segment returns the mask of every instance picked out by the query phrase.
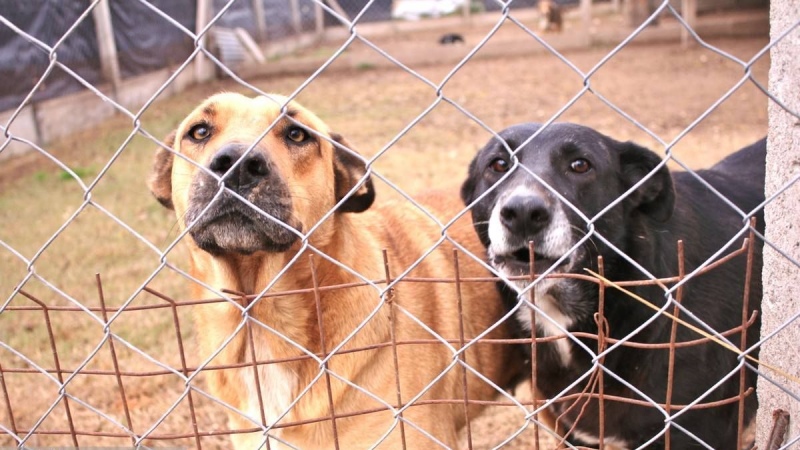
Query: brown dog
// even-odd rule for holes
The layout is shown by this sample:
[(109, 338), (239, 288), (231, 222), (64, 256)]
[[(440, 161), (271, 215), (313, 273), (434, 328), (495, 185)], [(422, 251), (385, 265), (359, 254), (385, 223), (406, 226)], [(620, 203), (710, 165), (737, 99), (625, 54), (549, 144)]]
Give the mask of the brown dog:
[(540, 22), (539, 27), (541, 31), (548, 32), (555, 32), (560, 33), (563, 28), (563, 21), (561, 7), (552, 0), (539, 0), (538, 7), (540, 14)]
[[(165, 142), (175, 153), (159, 148), (149, 187), (163, 205), (174, 209), (182, 231), (189, 227), (192, 276), (219, 292), (223, 289), (257, 295), (274, 282), (266, 297), (257, 299), (245, 317), (239, 305), (229, 301), (198, 307), (196, 319), (202, 359), (217, 354), (211, 365), (239, 364), (239, 368), (210, 371), (210, 392), (238, 411), (229, 413), (229, 427), (238, 430), (269, 427), (271, 449), (281, 441), (299, 448), (333, 448), (350, 449), (371, 447), (385, 438), (381, 447), (419, 449), (457, 446), (457, 430), (465, 423), (463, 370), (445, 343), (418, 342), (435, 339), (427, 327), (457, 348), (463, 319), (464, 338), (469, 340), (496, 324), (504, 308), (492, 283), (465, 282), (460, 285), (463, 314), (459, 314), (458, 296), (454, 283), (400, 282), (384, 300), (373, 285), (328, 290), (323, 287), (363, 281), (352, 272), (377, 282), (386, 278), (382, 250), (387, 249), (391, 276), (397, 276), (418, 262), (408, 277), (455, 278), (452, 244), (447, 241), (422, 258), (441, 238), (441, 230), (430, 218), (406, 201), (373, 206), (374, 191), (363, 161), (331, 142), (350, 147), (311, 112), (291, 101), (282, 117), (280, 110), (286, 99), (278, 96), (250, 98), (228, 92), (213, 96), (197, 107)], [(483, 344), (472, 345), (466, 353), (467, 364), (501, 387), (516, 373), (506, 345)], [(467, 217), (447, 230), (447, 235), (481, 257), (484, 251)], [(460, 210), (456, 193), (443, 200), (430, 199), (426, 206), (444, 223)], [(470, 372), (466, 383), (469, 400), (491, 400), (497, 391)], [(263, 432), (232, 435), (236, 448), (256, 449), (266, 441)], [(487, 276), (486, 271), (464, 254), (459, 259), (461, 277)], [(457, 401), (413, 405), (402, 411), (402, 426), (390, 408), (416, 399)], [(317, 359), (287, 360), (313, 353), (321, 358), (344, 342), (338, 352), (327, 361), (328, 377)], [(316, 269), (313, 278), (308, 255), (318, 253), (302, 244), (305, 234), (309, 245), (323, 254), (313, 258)], [(271, 296), (276, 293), (311, 288), (317, 283), (320, 291)], [(220, 296), (196, 285), (198, 299)], [(488, 339), (506, 336), (503, 324), (487, 335)], [(253, 353), (258, 362), (280, 361), (251, 368)], [(392, 348), (393, 333), (396, 341), (418, 341), (396, 347)], [(335, 214), (323, 217), (343, 199)], [(258, 139), (273, 122), (275, 126), (257, 143)], [(469, 414), (474, 417), (479, 407), (472, 405)], [(220, 177), (227, 188), (220, 190)]]

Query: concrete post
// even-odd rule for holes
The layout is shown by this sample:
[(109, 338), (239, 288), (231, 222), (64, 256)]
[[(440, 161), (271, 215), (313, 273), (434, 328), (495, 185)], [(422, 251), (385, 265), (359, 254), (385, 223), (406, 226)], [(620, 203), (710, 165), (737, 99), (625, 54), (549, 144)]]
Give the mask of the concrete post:
[[(768, 246), (765, 246), (763, 275), (764, 293), (762, 304), (762, 337), (776, 330), (792, 316), (800, 311), (800, 269)], [(769, 122), (766, 191), (768, 197), (800, 172), (800, 120), (773, 102), (769, 102)], [(769, 91), (793, 111), (800, 111), (800, 34), (794, 31), (771, 49), (771, 65), (769, 75)], [(800, 189), (796, 184), (766, 206), (766, 239), (796, 260), (800, 262), (800, 227), (797, 222), (800, 209)], [(759, 378), (758, 387), (759, 405), (756, 442), (759, 449), (778, 448), (767, 444), (774, 423), (773, 414), (778, 408), (787, 411), (791, 416), (785, 443), (800, 436), (800, 403), (765, 379)], [(795, 378), (800, 377), (800, 324), (796, 321), (765, 343), (760, 352), (760, 359), (778, 367)], [(796, 0), (771, 0), (771, 37), (772, 41), (800, 20), (800, 3)], [(762, 366), (763, 371), (796, 396), (800, 390), (798, 384)]]

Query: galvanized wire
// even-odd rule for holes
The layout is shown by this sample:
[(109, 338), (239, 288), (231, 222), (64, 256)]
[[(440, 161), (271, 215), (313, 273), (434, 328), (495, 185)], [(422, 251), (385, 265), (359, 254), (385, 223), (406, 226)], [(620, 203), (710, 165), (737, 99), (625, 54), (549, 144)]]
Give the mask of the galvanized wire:
[[(336, 206), (340, 206), (350, 196), (354, 194), (369, 177), (379, 180), (417, 209), (441, 231), (441, 235), (409, 267), (395, 268), (400, 271), (393, 277), (384, 281), (373, 280), (310, 244), (311, 235), (335, 213), (335, 208), (324, 213), (317, 223), (302, 232), (263, 211), (237, 193), (225, 186), (224, 178), (161, 143), (159, 139), (144, 128), (141, 122), (142, 117), (176, 80), (186, 70), (199, 58), (206, 58), (217, 68), (241, 86), (261, 95), (268, 95), (256, 86), (239, 76), (235, 69), (226, 66), (206, 45), (207, 35), (233, 5), (235, 0), (226, 2), (199, 32), (189, 30), (153, 5), (144, 0), (137, 1), (194, 40), (195, 49), (191, 54), (144, 103), (137, 111), (132, 111), (82, 77), (58, 58), (59, 48), (80, 23), (88, 18), (102, 0), (94, 0), (68, 31), (54, 45), (48, 45), (0, 15), (0, 23), (14, 32), (48, 55), (49, 64), (43, 75), (11, 115), (6, 123), (0, 126), (6, 139), (0, 147), (0, 154), (13, 143), (26, 145), (64, 171), (81, 189), (83, 196), (81, 203), (58, 228), (29, 258), (16, 249), (13, 242), (0, 241), (0, 247), (25, 265), (25, 275), (0, 305), (0, 314), (11, 314), (17, 311), (39, 310), (46, 315), (51, 313), (78, 314), (91, 319), (91, 326), (103, 332), (102, 336), (91, 348), (80, 363), (68, 369), (61, 368), (58, 363), (58, 356), (54, 346), (55, 369), (43, 365), (0, 338), (0, 347), (25, 364), (24, 368), (6, 363), (0, 366), (0, 380), (5, 374), (30, 375), (43, 375), (56, 389), (57, 394), (42, 415), (35, 420), (24, 425), (14, 420), (13, 407), (7, 396), (3, 399), (9, 412), (8, 423), (0, 422), (0, 438), (7, 435), (18, 448), (24, 448), (35, 436), (44, 435), (54, 430), (43, 430), (43, 424), (62, 403), (70, 416), (68, 431), (58, 430), (61, 434), (70, 435), (75, 445), (89, 443), (92, 433), (82, 428), (87, 425), (79, 422), (74, 423), (69, 412), (68, 402), (80, 405), (111, 425), (118, 431), (105, 433), (119, 439), (126, 439), (139, 449), (170, 436), (159, 434), (158, 429), (170, 416), (179, 414), (176, 410), (184, 400), (192, 398), (192, 394), (208, 400), (231, 413), (240, 415), (253, 425), (249, 430), (198, 430), (197, 426), (183, 437), (193, 437), (199, 447), (200, 436), (244, 432), (257, 432), (263, 435), (267, 446), (274, 441), (293, 448), (292, 444), (281, 439), (278, 430), (291, 424), (285, 420), (290, 412), (304, 396), (309, 396), (313, 385), (320, 380), (332, 378), (375, 401), (394, 416), (392, 424), (373, 446), (378, 446), (398, 427), (408, 426), (428, 438), (431, 446), (448, 447), (428, 431), (402, 414), (409, 409), (419, 405), (433, 404), (437, 401), (423, 399), (429, 390), (451, 370), (459, 369), (490, 385), (501, 400), (487, 402), (514, 408), (524, 423), (509, 436), (502, 436), (501, 446), (511, 443), (531, 425), (545, 426), (534, 417), (549, 406), (562, 401), (569, 402), (578, 388), (596, 376), (608, 376), (634, 393), (631, 403), (644, 404), (657, 410), (664, 416), (664, 428), (652, 436), (650, 443), (655, 442), (672, 428), (691, 436), (690, 432), (675, 421), (694, 407), (703, 407), (704, 399), (718, 386), (738, 374), (743, 367), (774, 383), (797, 401), (800, 401), (793, 388), (775, 380), (774, 374), (755, 367), (744, 356), (759, 348), (784, 329), (800, 321), (800, 311), (788, 315), (784, 325), (762, 336), (758, 343), (743, 352), (738, 365), (698, 398), (676, 410), (664, 408), (657, 399), (652, 399), (637, 387), (603, 364), (603, 359), (617, 349), (625, 346), (646, 345), (635, 342), (635, 334), (663, 317), (673, 308), (680, 310), (682, 315), (691, 319), (716, 339), (735, 347), (724, 335), (731, 330), (716, 330), (701, 320), (672, 295), (693, 278), (701, 275), (725, 255), (731, 252), (730, 247), (751, 232), (768, 248), (773, 249), (795, 267), (800, 268), (800, 263), (789, 254), (752, 229), (748, 219), (761, 211), (771, 202), (787, 190), (797, 185), (800, 175), (793, 177), (753, 211), (743, 211), (716, 190), (673, 153), (673, 148), (703, 122), (743, 86), (750, 82), (785, 111), (799, 118), (798, 113), (792, 110), (753, 77), (752, 66), (770, 50), (800, 25), (800, 20), (779, 34), (748, 61), (744, 61), (705, 41), (684, 20), (676, 9), (664, 0), (649, 17), (589, 70), (584, 72), (547, 42), (540, 34), (532, 30), (516, 17), (510, 7), (511, 3), (498, 2), (502, 12), (490, 29), (438, 83), (429, 79), (402, 62), (358, 31), (358, 26), (375, 0), (368, 1), (352, 19), (343, 17), (327, 4), (318, 0), (313, 0), (321, 9), (347, 27), (349, 35), (328, 58), (289, 94), (285, 102), (278, 102), (281, 114), (266, 127), (258, 138), (249, 144), (244, 154), (252, 152), (263, 138), (282, 120), (295, 120), (287, 115), (287, 104), (296, 98), (315, 80), (332, 66), (354, 42), (358, 42), (375, 51), (395, 67), (430, 88), (435, 98), (418, 114), (369, 158), (365, 158), (339, 143), (330, 142), (335, 146), (359, 158), (365, 163), (366, 173)], [(579, 218), (585, 225), (585, 235), (549, 269), (535, 277), (526, 287), (517, 290), (518, 302), (495, 324), (471, 339), (459, 343), (446, 339), (402, 305), (393, 305), (399, 313), (431, 336), (426, 342), (444, 349), (452, 360), (420, 391), (399, 404), (391, 404), (374, 393), (330, 369), (328, 364), (333, 356), (362, 349), (344, 349), (371, 320), (380, 313), (393, 289), (403, 283), (411, 282), (411, 273), (421, 265), (426, 258), (448, 243), (455, 247), (458, 252), (479, 263), (491, 276), (487, 282), (499, 280), (515, 286), (513, 281), (493, 268), (479, 256), (471, 253), (448, 234), (451, 227), (477, 204), (499, 187), (498, 183), (466, 206), (453, 218), (443, 223), (430, 211), (415, 200), (414, 195), (405, 191), (390, 179), (375, 169), (374, 164), (395, 147), (399, 140), (405, 136), (442, 103), (451, 105), (466, 119), (501, 142), (511, 158), (511, 168), (502, 180), (521, 171), (543, 186), (555, 198)], [(704, 48), (742, 67), (743, 73), (737, 82), (671, 140), (666, 140), (637, 120), (634, 116), (612, 101), (591, 84), (593, 76), (640, 35), (662, 14), (668, 14), (676, 18), (695, 42)], [(693, 175), (701, 184), (712, 192), (743, 219), (742, 229), (696, 269), (666, 286), (667, 281), (661, 280), (603, 236), (595, 227), (596, 222), (611, 210), (618, 206), (669, 162), (675, 163)], [(521, 163), (516, 155), (585, 96), (592, 96), (663, 147), (664, 159), (655, 169), (594, 216), (588, 216), (532, 170)], [(543, 123), (542, 127), (513, 149), (500, 138), (499, 130), (494, 129), (458, 101), (444, 94), (444, 89), (457, 73), (463, 69), (487, 43), (491, 41), (505, 23), (512, 23), (530, 37), (535, 45), (542, 47), (582, 79), (582, 89)], [(557, 275), (554, 269), (582, 246), (595, 240), (601, 242), (638, 270), (646, 281), (663, 288), (665, 296), (661, 299), (650, 299), (656, 308), (651, 317), (626, 336), (616, 340), (606, 339), (599, 346), (600, 351), (596, 352), (580, 340), (580, 336), (565, 329), (529, 297), (539, 284)], [(179, 243), (186, 240), (189, 233), (217, 200), (223, 195), (233, 197), (253, 209), (256, 213), (295, 234), (302, 244), (297, 254), (246, 306), (242, 306), (234, 295), (217, 289), (194, 277), (174, 263), (172, 254)], [(193, 223), (188, 223), (163, 250), (146, 238), (142, 233), (93, 199), (93, 191), (113, 167), (119, 164), (119, 159), (136, 135), (141, 135), (216, 179), (217, 190), (212, 201), (198, 214)], [(149, 249), (158, 265), (117, 308), (99, 311), (86, 305), (84, 300), (75, 298), (52, 281), (39, 274), (35, 267), (41, 257), (62, 234), (73, 225), (79, 216), (89, 209), (98, 211)], [(241, 319), (231, 334), (195, 367), (187, 367), (182, 353), (183, 367), (177, 368), (144, 351), (112, 330), (112, 325), (125, 315), (138, 309), (133, 304), (143, 291), (153, 293), (152, 282), (166, 269), (216, 295), (210, 302), (223, 302), (241, 312)], [(55, 68), (62, 70), (78, 82), (87, 90), (112, 106), (114, 110), (131, 120), (131, 131), (100, 170), (92, 182), (86, 184), (78, 174), (41, 145), (10, 132), (10, 127), (19, 117), (23, 109), (32, 103), (32, 98)], [(260, 321), (252, 315), (255, 305), (277, 295), (272, 290), (293, 265), (302, 263), (299, 258), (308, 252), (316, 255), (354, 278), (357, 282), (374, 290), (375, 303), (367, 316), (337, 344), (322, 354), (318, 354), (291, 339), (279, 330)], [(577, 351), (583, 351), (591, 356), (592, 367), (576, 379), (557, 396), (541, 402), (521, 402), (462, 359), (468, 350), (478, 344), (490, 342), (489, 334), (506, 322), (511, 321), (516, 313), (525, 310), (534, 311), (538, 320), (549, 320), (562, 335), (558, 339), (567, 339)], [(262, 418), (253, 417), (207, 392), (199, 384), (197, 378), (207, 371), (225, 369), (213, 362), (239, 334), (252, 325), (287, 343), (298, 351), (298, 358), (312, 361), (319, 367), (312, 380), (272, 422), (264, 423)], [(143, 377), (168, 375), (178, 377), (184, 388), (167, 409), (143, 429), (134, 430), (129, 416), (124, 424), (121, 419), (99, 409), (83, 399), (79, 390), (73, 388), (75, 379), (90, 372), (87, 368), (105, 346), (116, 343), (161, 369), (157, 374), (143, 372), (133, 368), (116, 368), (117, 360), (114, 355), (115, 372), (102, 372), (107, 375), (115, 374), (119, 381), (124, 377), (139, 376)], [(25, 291), (25, 286), (34, 279), (72, 306), (59, 308), (50, 308), (43, 302)], [(182, 308), (192, 308), (198, 302), (185, 299), (175, 299), (159, 294), (168, 303), (161, 307)], [(20, 307), (11, 303), (20, 298), (26, 298), (38, 306)], [(478, 404), (482, 402), (472, 399), (453, 399), (453, 403)], [(254, 367), (275, 362), (269, 361), (253, 361)], [(544, 428), (546, 433), (558, 439), (556, 431)], [(698, 445), (710, 448), (707, 444), (694, 437)], [(332, 289), (346, 289), (351, 286), (327, 286)], [(183, 350), (180, 331), (175, 337)], [(53, 342), (56, 338), (51, 329), (48, 338)], [(123, 393), (122, 398), (126, 411), (129, 406)], [(338, 416), (334, 413), (332, 417), (319, 420), (335, 420)], [(407, 344), (407, 342), (395, 342), (395, 347)], [(366, 410), (350, 414), (365, 414), (371, 412)], [(241, 159), (234, 164), (234, 168), (243, 163)], [(440, 282), (433, 280), (421, 280), (428, 283)], [(177, 329), (178, 320), (176, 311), (175, 324)], [(742, 323), (742, 330), (748, 326)], [(787, 446), (799, 439), (795, 438)], [(584, 397), (579, 395), (577, 401)]]

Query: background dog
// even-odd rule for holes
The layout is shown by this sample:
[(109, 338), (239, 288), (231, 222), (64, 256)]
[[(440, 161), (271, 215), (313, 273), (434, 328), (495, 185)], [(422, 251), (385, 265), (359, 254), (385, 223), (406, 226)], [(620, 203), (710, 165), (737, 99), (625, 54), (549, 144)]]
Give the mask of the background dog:
[(561, 7), (552, 0), (540, 0), (538, 3), (538, 7), (540, 15), (539, 27), (541, 31), (550, 32), (561, 32), (563, 28), (563, 21)]
[[(320, 286), (319, 299), (311, 292), (257, 299), (250, 307), (251, 326), (242, 328), (243, 312), (231, 301), (198, 307), (196, 319), (202, 359), (223, 348), (211, 364), (250, 364), (252, 351), (258, 361), (285, 360), (311, 353), (322, 355), (343, 343), (342, 351), (328, 361), (330, 387), (315, 359), (259, 365), (257, 385), (252, 367), (210, 371), (210, 392), (238, 410), (229, 414), (231, 429), (252, 429), (255, 425), (311, 421), (307, 424), (271, 430), (270, 435), (299, 448), (334, 448), (335, 439), (341, 449), (371, 447), (386, 435), (385, 448), (400, 448), (402, 433), (408, 448), (432, 448), (436, 445), (423, 431), (449, 447), (456, 446), (458, 429), (466, 420), (463, 404), (463, 371), (458, 366), (448, 371), (454, 355), (443, 343), (398, 345), (395, 364), (391, 341), (434, 339), (425, 326), (445, 339), (459, 339), (462, 325), (465, 339), (471, 339), (496, 323), (504, 309), (492, 284), (483, 283), (462, 284), (463, 323), (459, 316), (456, 288), (453, 283), (399, 283), (391, 296), (391, 306), (370, 286), (325, 290), (326, 286), (360, 282), (354, 271), (370, 281), (386, 279), (382, 250), (387, 248), (392, 277), (421, 261), (408, 275), (414, 277), (454, 278), (453, 246), (445, 243), (423, 258), (441, 237), (441, 229), (408, 202), (372, 205), (375, 193), (362, 159), (341, 148), (350, 146), (311, 112), (291, 101), (283, 117), (280, 106), (288, 100), (279, 96), (250, 98), (228, 92), (211, 97), (192, 111), (165, 143), (172, 151), (159, 148), (149, 186), (159, 202), (174, 210), (181, 230), (188, 228), (192, 275), (216, 291), (228, 289), (246, 294), (259, 294), (277, 278), (270, 294)], [(466, 351), (466, 363), (500, 386), (515, 374), (506, 346), (477, 344)], [(467, 218), (448, 229), (448, 235), (480, 256), (485, 253)], [(461, 210), (456, 196), (420, 198), (444, 222)], [(421, 400), (462, 399), (457, 402), (412, 406), (402, 413), (411, 425), (399, 426), (387, 406), (409, 401), (419, 394)], [(496, 391), (470, 372), (468, 383), (469, 400), (492, 399)], [(263, 434), (233, 434), (236, 448), (257, 449), (264, 441)], [(460, 258), (461, 277), (485, 276), (486, 272), (478, 263)], [(315, 256), (316, 272), (312, 275), (308, 255), (316, 252), (304, 248), (300, 233), (310, 233), (307, 242), (325, 256)], [(196, 284), (194, 296), (211, 299), (219, 295)], [(487, 337), (505, 337), (505, 327), (501, 325)], [(375, 409), (371, 414), (346, 417), (350, 413)], [(259, 137), (276, 120), (276, 124), (259, 142)], [(334, 413), (344, 418), (322, 421)], [(346, 351), (375, 345), (371, 350)], [(335, 214), (323, 217), (338, 204)], [(252, 332), (253, 349), (247, 344)], [(270, 448), (281, 447), (273, 439)]]
[(457, 33), (446, 33), (439, 38), (439, 43), (443, 45), (457, 44), (459, 43), (463, 44), (465, 42), (463, 36)]
[[(697, 172), (703, 182), (690, 173), (671, 173), (656, 154), (631, 142), (622, 143), (580, 125), (560, 123), (550, 125), (515, 155), (521, 166), (508, 173), (515, 164), (500, 141), (494, 138), (473, 159), (461, 196), (468, 205), (474, 202), (472, 220), (494, 267), (505, 276), (529, 274), (529, 240), (535, 243), (535, 273), (583, 273), (586, 268), (597, 271), (597, 256), (603, 256), (606, 278), (615, 281), (646, 279), (642, 272), (621, 255), (625, 254), (657, 278), (678, 275), (677, 240), (684, 240), (686, 273), (691, 272), (720, 249), (735, 250), (742, 246), (742, 238), (732, 239), (748, 222), (702, 183), (707, 183), (745, 212), (751, 211), (764, 201), (765, 139), (741, 150), (709, 169)], [(720, 332), (741, 326), (747, 255), (741, 255), (714, 270), (690, 280), (683, 289), (681, 318), (697, 325), (692, 315)], [(685, 405), (698, 399), (718, 381), (727, 379), (701, 401), (710, 402), (737, 396), (740, 388), (736, 354), (713, 342), (679, 349), (675, 352), (673, 405)], [(593, 283), (571, 279), (539, 279), (532, 289), (537, 307), (547, 315), (536, 315), (536, 336), (562, 335), (564, 330), (597, 334), (598, 287)], [(667, 391), (668, 351), (619, 346), (605, 356), (605, 395), (642, 399), (631, 386), (663, 405)], [(577, 381), (592, 369), (592, 355), (568, 338), (537, 346), (537, 386), (548, 399), (585, 390), (588, 377)], [(605, 400), (605, 443), (624, 448), (653, 445), (647, 448), (664, 448), (665, 417), (657, 409)], [(611, 287), (605, 290), (604, 312), (611, 338), (647, 343), (669, 343), (672, 321), (662, 316), (645, 326), (655, 312)], [(716, 449), (736, 448), (738, 402), (723, 406), (687, 411), (673, 422)], [(566, 438), (575, 445), (598, 444), (598, 401), (581, 399), (571, 410), (566, 402), (552, 404), (562, 431), (571, 429)], [(521, 124), (499, 134), (513, 151), (541, 128), (539, 124)], [(750, 310), (759, 308), (761, 296), (761, 247), (757, 243), (749, 295)], [(674, 426), (671, 431), (672, 448), (695, 448), (701, 444)], [(664, 290), (654, 286), (634, 288), (635, 293), (659, 306), (664, 304)], [(594, 228), (608, 243), (595, 236), (579, 244), (588, 231), (587, 223), (561, 197), (594, 222)], [(522, 306), (516, 316), (524, 330), (531, 331), (530, 309)], [(677, 342), (693, 340), (702, 337), (684, 326), (678, 326)], [(748, 422), (755, 414), (756, 398), (752, 394), (746, 400), (745, 417)], [(758, 341), (759, 322), (747, 329), (748, 346)], [(504, 285), (506, 300), (510, 307), (518, 306), (517, 294)], [(595, 217), (644, 178), (644, 182), (599, 217)], [(578, 342), (597, 352), (597, 340), (580, 338)], [(755, 376), (748, 370), (745, 387), (755, 387)], [(740, 332), (726, 336), (738, 348)], [(763, 218), (759, 212), (757, 226), (763, 230)], [(528, 283), (518, 282), (515, 288), (524, 288)], [(536, 174), (547, 187), (526, 171)]]

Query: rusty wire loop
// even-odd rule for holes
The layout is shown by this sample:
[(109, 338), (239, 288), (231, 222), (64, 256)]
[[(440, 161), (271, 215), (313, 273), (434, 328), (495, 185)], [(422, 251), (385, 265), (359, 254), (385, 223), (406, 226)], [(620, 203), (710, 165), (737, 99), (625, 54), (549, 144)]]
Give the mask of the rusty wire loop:
[[(204, 304), (225, 302), (225, 299), (189, 300), (177, 300), (146, 286), (143, 290), (164, 303), (149, 304), (147, 308), (168, 308), (171, 312), (181, 363), (181, 373), (186, 376), (196, 372), (252, 367), (257, 387), (259, 376), (257, 367), (318, 358), (324, 361), (329, 354), (323, 340), (320, 354), (279, 359), (257, 360), (254, 350), (251, 317), (243, 330), (248, 339), (249, 361), (237, 364), (187, 367), (178, 309)], [(0, 366), (0, 385), (5, 393), (4, 374), (46, 373), (55, 375), (61, 384), (65, 374), (105, 375), (115, 378), (119, 389), (129, 430), (133, 431), (123, 381), (128, 378), (149, 377), (171, 374), (171, 371), (121, 371), (113, 343), (115, 338), (109, 329), (109, 344), (114, 370), (95, 370), (64, 368), (60, 366), (52, 328), (47, 328), (54, 358), (54, 366), (50, 368), (37, 368)], [(547, 403), (564, 402), (571, 404), (568, 408), (585, 408), (588, 399), (597, 399), (601, 403), (611, 401), (643, 406), (654, 406), (648, 401), (604, 394), (602, 360), (600, 355), (599, 364), (591, 374), (591, 380), (582, 392), (552, 399)], [(192, 437), (199, 448), (201, 437), (254, 432), (261, 432), (259, 427), (234, 430), (223, 429), (199, 430), (190, 388), (187, 394), (191, 411), (192, 433), (149, 433), (147, 439), (159, 441)], [(462, 405), (467, 415), (469, 405), (515, 406), (515, 402), (505, 400), (487, 401), (467, 398), (465, 390), (463, 398), (431, 400), (418, 399), (404, 403), (398, 389), (397, 402), (388, 407), (399, 411), (399, 427), (403, 428), (402, 410), (408, 407), (435, 404), (447, 404)], [(606, 284), (600, 279), (578, 274), (550, 274), (546, 278), (573, 278), (596, 283), (600, 292), (601, 304), (596, 319), (599, 326), (599, 334), (573, 333), (577, 337), (597, 339), (600, 354), (607, 345), (621, 342), (608, 337), (608, 323), (603, 316), (602, 299)], [(496, 277), (467, 278), (460, 275), (457, 249), (453, 254), (456, 271), (453, 278), (414, 278), (396, 279), (392, 277), (387, 255), (385, 260), (386, 286), (397, 283), (450, 283), (457, 287), (464, 283), (495, 283), (500, 279)], [(344, 290), (367, 284), (361, 283), (321, 286), (317, 284), (316, 267), (311, 254), (309, 262), (314, 282), (313, 288), (265, 294), (261, 301), (270, 301), (278, 297), (314, 292), (318, 304), (321, 291)], [(336, 420), (381, 411), (381, 408), (371, 408), (338, 415), (330, 403), (332, 414), (318, 418), (271, 425), (271, 430), (331, 420), (334, 431)], [(669, 343), (639, 343), (625, 340), (621, 345), (653, 349), (668, 349), (672, 355), (676, 348), (714, 343), (708, 336), (689, 341), (675, 342), (673, 334)], [(669, 394), (665, 403), (655, 405), (668, 411), (684, 409), (704, 409), (741, 401), (752, 393), (752, 389), (744, 390), (737, 397), (691, 405), (671, 404)], [(48, 325), (50, 314), (74, 312), (76, 308), (52, 308), (23, 289), (21, 294), (36, 306), (8, 306), (11, 311), (41, 311)], [(368, 346), (341, 350), (337, 354), (371, 351), (380, 348), (392, 347), (395, 354), (398, 346), (442, 343), (436, 339), (397, 340), (393, 332), (392, 341)], [(535, 354), (536, 344), (569, 338), (565, 335), (539, 338), (501, 339), (482, 339), (483, 344), (503, 345), (526, 343), (533, 349), (532, 368), (535, 376), (536, 361)], [(76, 429), (71, 420), (69, 429), (61, 430), (34, 431), (39, 434), (70, 435), (76, 443), (79, 436), (132, 437), (130, 433), (98, 432)], [(752, 260), (753, 236), (740, 247), (704, 269), (701, 274), (717, 269), (732, 258), (745, 255)], [(685, 275), (681, 264), (677, 276), (654, 280), (620, 281), (619, 286), (661, 285), (680, 282)], [(742, 326), (722, 332), (723, 336), (745, 330), (754, 323), (754, 317), (744, 311)], [(101, 305), (99, 309), (105, 321), (110, 310), (105, 306), (101, 279), (97, 275), (96, 282)], [(256, 297), (226, 289), (227, 294), (236, 295), (244, 306)], [(522, 404), (537, 412), (546, 401), (539, 399), (533, 399)], [(323, 361), (320, 373), (325, 376), (330, 399), (330, 373)], [(447, 341), (453, 345), (464, 346), (463, 327), (459, 338)], [(261, 424), (265, 424), (262, 393), (259, 388), (257, 394), (262, 411)], [(10, 417), (13, 408), (6, 394), (3, 401)], [(384, 301), (392, 306), (392, 291), (388, 290)], [(18, 430), (14, 424), (15, 434), (25, 435), (35, 430)], [(466, 353), (459, 353), (458, 359), (467, 364)], [(672, 386), (672, 370), (668, 375), (668, 386)], [(539, 279), (538, 274), (523, 276), (530, 279)], [(399, 380), (398, 367), (395, 359), (395, 377)], [(69, 404), (65, 396), (64, 407), (68, 412)], [(534, 412), (533, 419), (538, 431), (539, 426)], [(679, 322), (673, 321), (673, 331)], [(466, 383), (466, 364), (463, 368)], [(137, 311), (133, 306), (127, 311)], [(600, 274), (603, 266), (600, 260)], [(600, 414), (601, 427), (603, 418)]]

